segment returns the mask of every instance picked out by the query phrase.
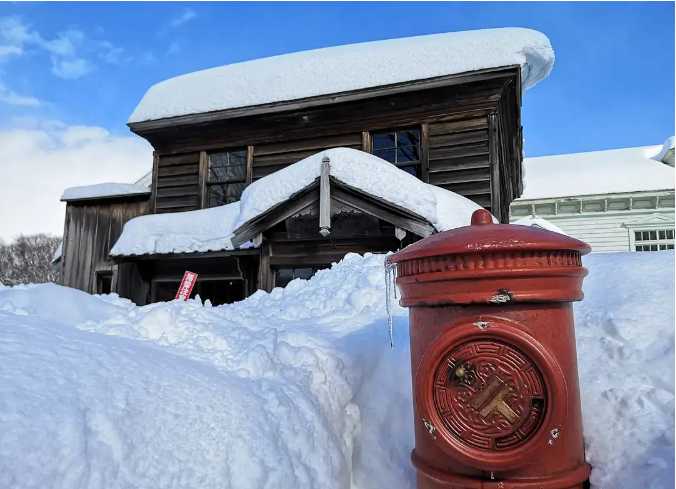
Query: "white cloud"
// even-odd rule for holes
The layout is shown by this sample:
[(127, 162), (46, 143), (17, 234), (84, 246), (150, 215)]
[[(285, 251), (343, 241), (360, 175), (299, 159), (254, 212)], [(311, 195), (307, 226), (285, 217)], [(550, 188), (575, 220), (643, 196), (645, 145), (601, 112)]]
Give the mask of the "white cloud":
[(81, 77), (92, 71), (93, 67), (88, 61), (82, 58), (64, 59), (56, 58), (52, 58), (52, 73), (56, 76), (63, 79), (76, 79)]
[(0, 164), (2, 168), (2, 178), (0, 182), (0, 239), (10, 241), (20, 234), (43, 232), (59, 235), (63, 232), (65, 204), (58, 201), (65, 187), (107, 182), (133, 182), (152, 168), (152, 148), (141, 138), (134, 136), (114, 136), (104, 128), (92, 126), (69, 126), (59, 122), (50, 121), (33, 127), (0, 130)]
[(21, 95), (11, 90), (0, 83), (0, 103), (4, 103), (15, 106), (30, 107), (34, 108), (42, 105), (41, 101), (35, 97), (29, 96)]
[(178, 27), (188, 22), (196, 17), (197, 15), (193, 10), (189, 9), (185, 9), (182, 13), (170, 20), (169, 26), (173, 28)]
[(62, 31), (51, 38), (47, 38), (32, 28), (17, 17), (0, 17), (0, 61), (24, 54), (27, 48), (31, 48), (45, 52), (50, 56), (52, 67), (51, 71), (55, 76), (65, 79), (77, 79), (91, 72), (96, 67), (90, 58), (97, 58), (107, 63), (116, 64), (120, 62), (123, 56), (124, 50), (105, 40), (90, 40), (83, 31), (73, 28)]

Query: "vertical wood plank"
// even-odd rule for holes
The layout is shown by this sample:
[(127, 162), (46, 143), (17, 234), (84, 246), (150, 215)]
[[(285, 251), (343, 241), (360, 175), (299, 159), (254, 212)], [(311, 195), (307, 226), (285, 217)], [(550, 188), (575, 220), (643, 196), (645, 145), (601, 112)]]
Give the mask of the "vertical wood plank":
[(206, 151), (200, 151), (199, 156), (199, 180), (200, 204), (200, 208), (205, 208), (208, 206), (207, 197), (207, 193), (208, 165), (208, 156)]
[(249, 185), (253, 180), (253, 171), (254, 149), (255, 149), (253, 145), (248, 145), (246, 155), (246, 184)]
[(429, 123), (422, 123), (420, 130), (421, 138), (420, 145), (421, 149), (420, 160), (420, 178), (424, 183), (429, 183)]
[(371, 141), (371, 135), (369, 131), (362, 131), (362, 144), (361, 149), (365, 152), (370, 153), (372, 152)]
[(264, 242), (260, 249), (260, 256), (258, 276), (258, 288), (270, 292), (273, 287), (273, 276), (270, 264), (270, 247), (268, 242)]
[(151, 184), (150, 210), (150, 213), (155, 213), (156, 206), (157, 188), (158, 169), (159, 161), (159, 156), (157, 151), (153, 151), (152, 183)]
[(498, 136), (497, 117), (495, 113), (488, 115), (489, 126), (488, 130), (489, 134), (489, 160), (491, 172), (490, 184), (491, 194), (491, 210), (502, 223), (508, 222), (508, 216), (506, 221), (501, 208), (500, 159), (498, 153)]

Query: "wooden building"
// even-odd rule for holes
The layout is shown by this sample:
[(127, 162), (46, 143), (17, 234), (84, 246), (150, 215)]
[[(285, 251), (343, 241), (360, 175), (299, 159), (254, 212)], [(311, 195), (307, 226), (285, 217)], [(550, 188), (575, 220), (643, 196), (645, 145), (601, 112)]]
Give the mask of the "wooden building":
[(511, 221), (520, 223), (526, 218), (543, 219), (560, 228), (564, 233), (589, 243), (593, 252), (644, 251), (656, 251), (674, 249), (674, 194), (673, 137), (662, 146), (659, 145), (530, 158), (525, 160), (526, 186), (524, 194), (511, 204)]
[[(320, 180), (234, 231), (231, 249), (130, 253), (109, 255), (126, 221), (139, 215), (174, 215), (237, 203), (245, 187), (313, 154), (335, 147), (356, 149), (380, 157), (423, 182), (459, 194), (488, 209), (503, 223), (509, 220), (509, 204), (522, 193), (522, 133), (520, 112), (522, 91), (547, 75), (553, 59), (548, 41), (542, 34), (518, 28), (497, 30), (447, 34), (332, 48), (237, 64), (173, 79), (151, 88), (130, 119), (129, 128), (154, 146), (152, 177), (148, 193), (68, 199), (62, 262), (64, 284), (92, 292), (116, 291), (140, 304), (172, 298), (181, 275), (186, 268), (200, 274), (196, 292), (219, 303), (241, 299), (259, 288), (269, 290), (297, 277), (308, 277), (350, 252), (394, 250), (438, 230), (420, 214), (329, 178), (331, 231), (327, 236), (320, 235)], [(354, 73), (354, 77), (322, 84), (321, 76), (305, 87), (306, 68), (313, 60), (323, 67), (334, 65), (332, 72)], [(227, 92), (245, 84), (249, 92), (238, 102), (205, 103), (201, 95), (216, 86)], [(369, 56), (401, 66), (395, 77), (359, 76)], [(466, 60), (425, 65), (425, 54), (462, 52), (475, 64), (483, 56), (487, 58), (482, 68), (467, 70)], [(260, 72), (277, 75), (291, 87), (286, 91), (264, 90), (268, 81)], [(514, 43), (514, 55), (491, 56), (491, 44)], [(408, 46), (407, 61), (401, 61), (401, 46)], [(532, 44), (536, 43), (541, 56), (532, 56)]]

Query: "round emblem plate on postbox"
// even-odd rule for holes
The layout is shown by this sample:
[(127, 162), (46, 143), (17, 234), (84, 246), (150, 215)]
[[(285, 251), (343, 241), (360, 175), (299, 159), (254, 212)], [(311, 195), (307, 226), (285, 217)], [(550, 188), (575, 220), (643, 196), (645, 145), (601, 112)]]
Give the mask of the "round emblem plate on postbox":
[(441, 358), (434, 373), (433, 401), (434, 407), (448, 432), (461, 443), (477, 449), (493, 450), (508, 450), (519, 446), (532, 437), (542, 423), (546, 408), (546, 389), (544, 380), (536, 364), (516, 346), (495, 339), (476, 339), (458, 345)]
[(421, 406), (421, 415), (434, 429), (434, 439), (444, 451), (461, 458), (468, 464), (484, 470), (497, 470), (507, 466), (517, 466), (528, 462), (530, 453), (546, 445), (547, 429), (542, 429), (545, 425), (552, 429), (565, 419), (565, 406), (553, 400), (566, 398), (566, 387), (564, 377), (556, 360), (531, 336), (524, 333), (528, 328), (494, 316), (485, 322), (491, 325), (489, 329), (478, 332), (475, 323), (454, 324), (447, 330), (424, 356), (419, 367), (416, 394)]

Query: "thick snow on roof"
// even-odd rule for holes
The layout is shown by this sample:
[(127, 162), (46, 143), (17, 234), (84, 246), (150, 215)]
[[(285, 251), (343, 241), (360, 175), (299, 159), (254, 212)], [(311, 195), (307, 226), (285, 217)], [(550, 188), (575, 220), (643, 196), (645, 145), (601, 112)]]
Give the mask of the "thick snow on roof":
[(201, 252), (234, 249), (230, 240), (234, 222), (239, 214), (239, 201), (227, 205), (194, 211), (156, 214), (137, 217), (127, 222), (120, 237), (110, 251), (111, 255), (126, 256), (133, 255)]
[(563, 230), (551, 222), (539, 217), (535, 216), (526, 216), (515, 221), (510, 224), (528, 226), (535, 227), (559, 233), (559, 234), (568, 235)]
[(148, 90), (130, 117), (130, 123), (311, 97), (492, 68), (515, 65), (522, 66), (522, 82), (526, 89), (548, 76), (554, 61), (554, 54), (549, 39), (541, 32), (520, 28), (502, 28), (437, 34), (338, 46), (287, 54), (237, 63), (186, 74), (157, 83)]
[(232, 234), (239, 226), (260, 215), (312, 184), (320, 175), (321, 162), (324, 156), (330, 157), (331, 175), (339, 181), (415, 213), (426, 219), (440, 232), (469, 224), (472, 212), (480, 207), (468, 199), (449, 191), (426, 184), (388, 162), (370, 154), (347, 148), (335, 148), (320, 152), (254, 182), (244, 190), (241, 201), (223, 206), (188, 212), (167, 213), (137, 217), (125, 224), (122, 234), (111, 250), (111, 255), (127, 256), (132, 255), (201, 252), (233, 249), (231, 241)]
[(663, 145), (649, 146), (529, 158), (524, 158), (525, 182), (525, 189), (519, 200), (600, 194), (674, 189), (674, 169), (656, 159)]
[(235, 225), (237, 227), (261, 214), (310, 185), (320, 176), (322, 159), (327, 156), (330, 160), (330, 174), (337, 180), (413, 212), (424, 218), (439, 231), (443, 231), (466, 225), (470, 222), (472, 212), (480, 207), (468, 199), (452, 192), (425, 183), (388, 162), (374, 155), (350, 148), (333, 148), (312, 155), (294, 164), (258, 180), (247, 187), (242, 194), (240, 214)]
[(116, 197), (136, 195), (149, 194), (150, 190), (147, 185), (135, 183), (134, 184), (126, 183), (101, 183), (92, 185), (66, 188), (63, 193), (61, 199), (63, 201)]
[[(269, 293), (261, 291), (238, 303), (216, 307), (198, 300), (168, 302), (139, 307), (114, 295), (93, 296), (75, 289), (49, 284), (0, 288), (0, 486), (15, 489), (51, 489), (147, 487), (158, 489), (203, 489), (304, 488), (415, 489), (415, 470), (409, 459), (414, 444), (408, 311), (393, 304), (395, 349), (389, 347), (383, 274), (384, 255), (348, 255), (339, 263), (307, 280), (298, 279)], [(674, 251), (649, 253), (592, 254), (583, 258), (590, 272), (584, 283), (585, 300), (574, 304), (586, 457), (592, 466), (591, 489), (674, 488)]]

